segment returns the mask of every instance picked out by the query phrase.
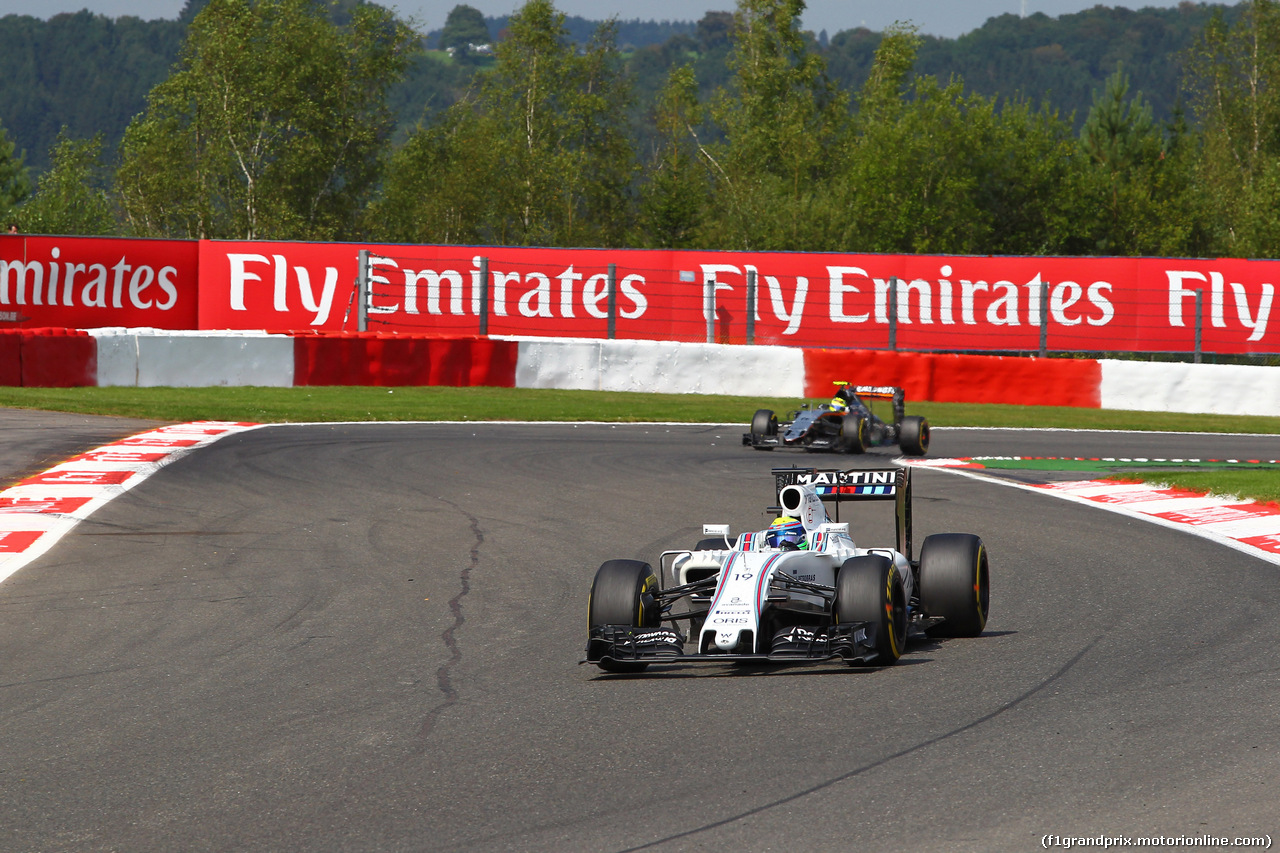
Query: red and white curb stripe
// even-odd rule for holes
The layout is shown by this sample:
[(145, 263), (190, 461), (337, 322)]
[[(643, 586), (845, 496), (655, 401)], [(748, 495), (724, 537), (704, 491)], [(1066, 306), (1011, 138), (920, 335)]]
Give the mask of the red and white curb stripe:
[(83, 453), (0, 492), (0, 582), (49, 550), (60, 538), (106, 503), (142, 482), (152, 474), (190, 452), (232, 434), (256, 428), (257, 424), (225, 422), (193, 422), (168, 426), (137, 434)]
[(1112, 509), (1123, 509), (1125, 513), (1190, 531), (1205, 537), (1264, 552), (1271, 562), (1280, 563), (1280, 507), (1232, 498), (1217, 497), (1175, 488), (1156, 488), (1144, 483), (1129, 484), (1106, 481), (1069, 481), (1038, 486), (1043, 490)]
[(1046, 493), (1074, 502), (1097, 507), (1185, 532), (1214, 541), (1280, 566), (1280, 507), (1237, 498), (1214, 496), (1176, 488), (1157, 488), (1148, 483), (1126, 483), (1103, 480), (1066, 481), (1044, 484), (1021, 484), (995, 477), (975, 474), (966, 469), (982, 468), (981, 464), (965, 459), (903, 460), (905, 464), (933, 468), (1017, 488)]

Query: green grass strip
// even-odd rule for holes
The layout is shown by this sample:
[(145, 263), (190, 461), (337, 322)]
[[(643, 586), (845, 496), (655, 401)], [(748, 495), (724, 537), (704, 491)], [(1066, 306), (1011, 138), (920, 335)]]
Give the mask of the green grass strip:
[[(773, 409), (781, 416), (805, 401), (790, 398), (495, 388), (413, 387), (384, 388), (361, 386), (270, 388), (236, 386), (205, 388), (0, 388), (0, 406), (174, 421), (205, 419), (272, 423), (281, 422), (482, 420), (741, 423), (745, 429), (757, 408)], [(1280, 418), (1268, 417), (1134, 412), (1058, 407), (908, 402), (907, 413), (925, 415), (933, 426), (1024, 427), (1280, 434)]]
[(1145, 482), (1149, 484), (1183, 489), (1222, 496), (1232, 496), (1264, 503), (1271, 502), (1280, 503), (1280, 476), (1273, 470), (1241, 470), (1192, 472), (1180, 471), (1155, 471), (1148, 470), (1130, 475), (1119, 475), (1105, 478), (1129, 482)]

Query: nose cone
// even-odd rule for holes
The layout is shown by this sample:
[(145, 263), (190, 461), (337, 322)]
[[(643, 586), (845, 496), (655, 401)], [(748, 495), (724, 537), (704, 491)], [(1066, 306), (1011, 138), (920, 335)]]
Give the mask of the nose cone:
[(717, 632), (715, 642), (717, 647), (721, 650), (727, 652), (731, 650), (737, 645), (739, 637), (739, 632), (732, 630), (721, 630)]

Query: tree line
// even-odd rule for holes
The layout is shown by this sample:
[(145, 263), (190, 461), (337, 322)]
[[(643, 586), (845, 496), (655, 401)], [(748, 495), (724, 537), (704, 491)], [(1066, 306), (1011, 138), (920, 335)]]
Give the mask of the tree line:
[[(868, 38), (863, 30), (816, 37), (799, 29), (804, 0), (738, 0), (735, 12), (707, 15), (691, 35), (676, 34), (646, 51), (622, 51), (616, 21), (600, 25), (585, 44), (575, 41), (551, 0), (529, 0), (509, 18), (490, 56), (473, 57), (450, 102), (398, 137), (394, 94), (420, 63), (421, 38), (380, 6), (351, 1), (339, 17), (317, 0), (210, 0), (190, 20), (175, 70), (151, 90), (108, 167), (101, 137), (77, 138), (65, 131), (33, 193), (0, 128), (0, 203), (28, 231), (182, 237), (859, 252), (1277, 257), (1280, 226), (1280, 8), (1274, 0), (1250, 0), (1233, 9), (1185, 8), (1206, 15), (1200, 34), (1172, 60), (1182, 68), (1178, 98), (1162, 117), (1130, 81), (1145, 72), (1120, 64), (1093, 96), (1082, 119), (1025, 94), (987, 94), (961, 76), (923, 73), (930, 42), (905, 25)], [(459, 5), (441, 35), (478, 36), (476, 9)], [(831, 66), (857, 53), (868, 53), (861, 72)]]

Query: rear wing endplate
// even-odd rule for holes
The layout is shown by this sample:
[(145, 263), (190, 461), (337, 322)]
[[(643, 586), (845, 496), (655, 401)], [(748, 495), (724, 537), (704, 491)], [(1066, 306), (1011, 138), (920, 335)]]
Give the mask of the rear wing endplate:
[(839, 519), (839, 504), (852, 501), (895, 501), (895, 521), (897, 548), (908, 560), (912, 559), (912, 523), (911, 468), (903, 468), (842, 470), (792, 467), (771, 469), (775, 479), (775, 504), (780, 504), (780, 495), (783, 488), (789, 485), (810, 485), (823, 501), (836, 503), (837, 522)]

